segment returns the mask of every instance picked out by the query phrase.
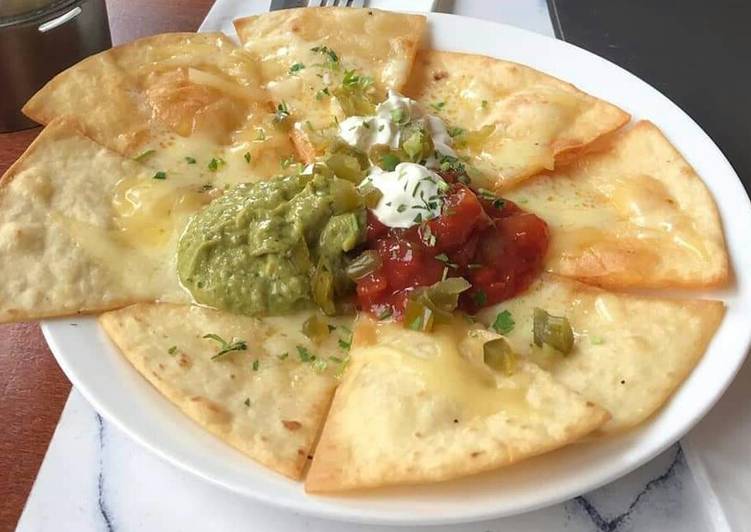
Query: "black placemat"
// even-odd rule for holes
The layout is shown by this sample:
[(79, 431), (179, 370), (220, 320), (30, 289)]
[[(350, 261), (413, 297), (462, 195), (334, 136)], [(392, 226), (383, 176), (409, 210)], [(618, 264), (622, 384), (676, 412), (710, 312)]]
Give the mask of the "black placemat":
[[(660, 90), (682, 108), (712, 137), (728, 158), (743, 182), (747, 192), (751, 189), (751, 2), (747, 0), (681, 0), (548, 0), (550, 14), (558, 37), (609, 59), (640, 77)], [(653, 117), (654, 122), (659, 125), (659, 117)]]

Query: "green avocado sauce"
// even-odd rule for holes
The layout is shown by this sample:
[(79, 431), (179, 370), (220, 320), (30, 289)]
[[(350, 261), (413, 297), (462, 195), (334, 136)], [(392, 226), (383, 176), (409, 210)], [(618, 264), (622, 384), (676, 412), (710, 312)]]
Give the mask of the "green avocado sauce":
[(336, 314), (338, 298), (352, 291), (354, 285), (344, 272), (348, 261), (345, 254), (364, 240), (366, 228), (363, 200), (352, 183), (342, 179), (317, 174), (279, 177), (268, 181), (237, 185), (215, 200), (191, 219), (178, 243), (177, 268), (180, 281), (198, 303), (245, 315), (267, 315), (282, 314), (317, 305), (328, 314)]

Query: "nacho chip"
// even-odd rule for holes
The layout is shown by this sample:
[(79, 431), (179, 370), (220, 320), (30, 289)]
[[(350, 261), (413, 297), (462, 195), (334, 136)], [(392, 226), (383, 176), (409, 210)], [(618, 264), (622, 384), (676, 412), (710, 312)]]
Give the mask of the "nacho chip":
[(536, 177), (503, 195), (545, 219), (551, 230), (551, 244), (545, 266), (549, 271), (606, 287), (705, 287), (725, 284), (728, 277), (728, 257), (718, 212), (711, 195), (697, 174), (653, 124), (642, 121), (631, 129), (615, 137), (609, 151), (588, 155), (552, 174)]
[(360, 97), (366, 93), (376, 103), (384, 99), (387, 88), (400, 89), (407, 80), (415, 54), (426, 26), (426, 17), (369, 9), (337, 8), (303, 8), (282, 10), (236, 20), (234, 24), (243, 46), (260, 62), (263, 82), (277, 105), (283, 105), (293, 120), (305, 127), (294, 135), (302, 155), (311, 150), (321, 129), (332, 127), (334, 120), (353, 114), (368, 114)]
[(442, 118), (447, 124), (460, 154), (469, 156), (469, 162), (489, 178), (489, 186), (498, 190), (505, 189), (544, 169), (553, 169), (555, 165), (574, 156), (594, 141), (628, 122), (629, 115), (617, 107), (582, 92), (572, 85), (523, 65), (484, 56), (428, 50), (419, 51), (405, 94), (422, 102), (426, 109)]
[[(22, 320), (111, 309), (134, 302), (161, 298), (176, 301), (186, 301), (186, 294), (178, 284), (173, 258), (161, 245), (149, 248), (132, 244), (148, 239), (149, 235), (124, 232), (113, 202), (118, 186), (127, 181), (154, 182), (153, 171), (98, 144), (79, 133), (73, 124), (64, 120), (56, 120), (46, 127), (21, 157), (6, 173), (0, 182), (0, 268), (5, 276), (0, 288), (0, 322)], [(184, 199), (186, 207), (191, 201), (202, 201), (200, 195), (186, 192), (173, 200)], [(152, 231), (172, 231), (168, 220), (162, 220)], [(176, 207), (175, 220), (188, 215)]]
[[(612, 419), (600, 429), (604, 432), (619, 431), (641, 423), (659, 409), (687, 376), (705, 351), (724, 314), (724, 305), (721, 301), (664, 299), (628, 294), (612, 293), (571, 280), (551, 275), (546, 275), (522, 295), (481, 312), (480, 317), (484, 323), (491, 325), (499, 312), (508, 311), (515, 324), (507, 336), (516, 352), (537, 363), (557, 381), (611, 412)], [(555, 316), (563, 316), (568, 319), (575, 335), (575, 344), (570, 354), (564, 356), (543, 344), (542, 348), (535, 346), (533, 339), (533, 311), (536, 306)]]
[[(198, 424), (265, 466), (294, 479), (300, 477), (327, 411), (337, 381), (334, 375), (339, 363), (330, 362), (329, 355), (344, 356), (337, 344), (340, 330), (334, 330), (321, 344), (314, 344), (301, 333), (302, 322), (311, 314), (305, 313), (275, 319), (255, 319), (194, 306), (141, 304), (100, 315), (99, 322), (127, 359), (155, 388)], [(334, 326), (352, 323), (345, 318), (327, 319)], [(223, 354), (221, 340), (236, 348)], [(304, 349), (307, 357), (304, 363), (298, 349)]]
[(220, 183), (246, 181), (279, 174), (281, 161), (293, 154), (294, 150), (286, 134), (273, 123), (273, 107), (267, 94), (261, 89), (257, 64), (249, 55), (225, 36), (217, 33), (173, 33), (144, 38), (90, 57), (61, 73), (43, 87), (23, 108), (24, 114), (45, 125), (57, 117), (74, 117), (91, 139), (156, 169), (177, 177)]
[(396, 324), (361, 319), (356, 328), (350, 364), (336, 393), (306, 480), (306, 490), (312, 492), (333, 491), (398, 484), (435, 482), (496, 468), (563, 446), (595, 429), (608, 418), (604, 411), (561, 385), (533, 364), (520, 359), (511, 376), (492, 370), (482, 362), (483, 343), (499, 336), (483, 330), (468, 330), (467, 325), (440, 326), (431, 334), (412, 331)]

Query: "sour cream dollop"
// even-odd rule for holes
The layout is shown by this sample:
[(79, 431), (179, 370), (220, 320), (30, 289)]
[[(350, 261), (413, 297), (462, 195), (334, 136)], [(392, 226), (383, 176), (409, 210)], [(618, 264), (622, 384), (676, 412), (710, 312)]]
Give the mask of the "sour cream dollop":
[(440, 215), (443, 204), (443, 198), (449, 186), (439, 175), (424, 166), (413, 163), (399, 163), (393, 171), (388, 173), (375, 167), (360, 186), (371, 185), (378, 189), (383, 195), (376, 207), (372, 211), (379, 221), (388, 227), (397, 228), (407, 228)]
[[(339, 126), (339, 136), (348, 144), (366, 153), (374, 145), (385, 145), (397, 150), (401, 145), (404, 126), (408, 123), (413, 124), (418, 123), (431, 137), (435, 151), (442, 155), (457, 156), (452, 147), (452, 140), (444, 124), (440, 118), (427, 114), (417, 102), (390, 89), (388, 98), (376, 107), (376, 114), (372, 116), (352, 116), (342, 121)], [(426, 164), (432, 167), (438, 167), (438, 161), (437, 157), (431, 157)]]

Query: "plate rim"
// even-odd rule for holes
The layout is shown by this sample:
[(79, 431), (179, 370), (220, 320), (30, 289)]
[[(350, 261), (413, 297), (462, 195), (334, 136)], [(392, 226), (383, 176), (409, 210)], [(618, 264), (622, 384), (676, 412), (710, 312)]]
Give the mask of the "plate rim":
[[(295, 500), (277, 499), (264, 492), (262, 487), (244, 489), (217, 478), (174, 455), (156, 443), (157, 437), (147, 437), (131, 427), (98, 398), (79, 377), (58, 336), (57, 328), (62, 321), (68, 322), (82, 317), (69, 317), (41, 321), (42, 332), (58, 364), (75, 387), (99, 413), (137, 443), (170, 463), (215, 485), (273, 506), (315, 517), (349, 522), (385, 525), (431, 525), (467, 523), (520, 514), (560, 503), (584, 492), (596, 489), (629, 473), (655, 457), (681, 438), (709, 412), (729, 387), (746, 358), (751, 344), (751, 329), (738, 342), (738, 347), (743, 349), (743, 353), (737, 356), (711, 399), (702, 403), (702, 407), (660, 444), (651, 446), (649, 450), (631, 458), (627, 466), (622, 465), (605, 475), (599, 475), (595, 481), (584, 478), (566, 491), (538, 502), (509, 509), (489, 509), (453, 516), (393, 515), (377, 511), (366, 513), (356, 507), (312, 504), (300, 504)], [(573, 44), (511, 25), (459, 15), (440, 13), (427, 13), (428, 21), (444, 19), (448, 21), (460, 19), (470, 24), (489, 27), (499, 31), (516, 33), (526, 38), (541, 39), (556, 47), (568, 48), (610, 68), (615, 68), (619, 75), (644, 86), (693, 127), (701, 145), (715, 150), (726, 173), (736, 178), (725, 185), (735, 187), (747, 217), (751, 214), (751, 203), (736, 172), (720, 148), (692, 117), (656, 88), (617, 64)], [(732, 269), (733, 257), (728, 240), (727, 224), (722, 223)], [(713, 193), (721, 220), (734, 213), (723, 210)], [(740, 296), (739, 275), (736, 270), (733, 281)], [(691, 162), (690, 155), (679, 149), (685, 158)], [(672, 394), (671, 399), (683, 388), (683, 384)], [(87, 316), (83, 319), (96, 320), (96, 316)], [(643, 424), (648, 425), (654, 421), (654, 417)], [(696, 297), (707, 297), (701, 291)], [(497, 57), (491, 52), (485, 52), (488, 56)], [(312, 501), (321, 499), (309, 495)], [(624, 128), (633, 127), (633, 121)]]

